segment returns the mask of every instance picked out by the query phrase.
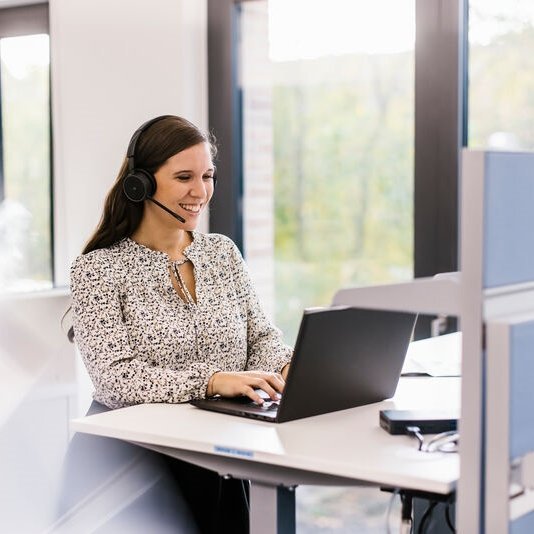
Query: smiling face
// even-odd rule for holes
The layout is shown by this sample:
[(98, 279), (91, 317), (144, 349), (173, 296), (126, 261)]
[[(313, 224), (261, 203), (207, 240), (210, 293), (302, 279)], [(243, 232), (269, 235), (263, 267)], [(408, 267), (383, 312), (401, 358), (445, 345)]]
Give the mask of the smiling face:
[(162, 224), (175, 226), (177, 224), (184, 230), (194, 230), (198, 223), (200, 215), (213, 195), (214, 185), (214, 167), (208, 143), (199, 143), (176, 154), (168, 159), (154, 174), (156, 179), (157, 187), (153, 198), (184, 218), (186, 222), (181, 223), (155, 205), (146, 202), (145, 208), (152, 216), (157, 217)]

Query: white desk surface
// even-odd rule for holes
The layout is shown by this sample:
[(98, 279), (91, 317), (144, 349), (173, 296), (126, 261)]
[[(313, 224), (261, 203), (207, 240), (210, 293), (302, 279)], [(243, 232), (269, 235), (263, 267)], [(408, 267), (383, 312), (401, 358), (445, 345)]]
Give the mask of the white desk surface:
[(441, 409), (460, 408), (460, 379), (451, 377), (437, 378), (402, 378), (394, 398), (380, 403), (280, 424), (258, 421), (200, 410), (187, 404), (144, 404), (107, 412), (71, 421), (71, 428), (76, 431), (110, 437), (152, 446), (235, 458), (247, 462), (255, 462), (316, 473), (338, 476), (366, 484), (413, 489), (442, 494), (447, 494), (454, 490), (459, 476), (459, 456), (455, 454), (421, 452), (417, 450), (416, 439), (405, 436), (392, 436), (379, 427), (379, 410), (388, 408), (403, 409)]

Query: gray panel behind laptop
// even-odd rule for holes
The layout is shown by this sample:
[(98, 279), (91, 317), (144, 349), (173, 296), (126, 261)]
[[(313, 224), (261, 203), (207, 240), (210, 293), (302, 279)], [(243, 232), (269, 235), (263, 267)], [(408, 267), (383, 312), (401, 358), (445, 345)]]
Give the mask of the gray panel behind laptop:
[(416, 315), (410, 313), (352, 308), (329, 308), (317, 310), (305, 310), (295, 349), (296, 355), (290, 367), (287, 383), (278, 412), (277, 423), (354, 407), (390, 398), (394, 394), (414, 327)]

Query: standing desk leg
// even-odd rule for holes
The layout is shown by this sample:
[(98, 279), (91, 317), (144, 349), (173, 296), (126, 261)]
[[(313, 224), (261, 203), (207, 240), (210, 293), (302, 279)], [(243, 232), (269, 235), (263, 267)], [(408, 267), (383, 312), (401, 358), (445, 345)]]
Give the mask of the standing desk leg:
[(279, 485), (270, 485), (263, 483), (251, 481), (250, 494), (250, 532), (254, 534), (295, 534), (296, 530), (295, 511), (295, 491), (294, 487), (287, 487)]

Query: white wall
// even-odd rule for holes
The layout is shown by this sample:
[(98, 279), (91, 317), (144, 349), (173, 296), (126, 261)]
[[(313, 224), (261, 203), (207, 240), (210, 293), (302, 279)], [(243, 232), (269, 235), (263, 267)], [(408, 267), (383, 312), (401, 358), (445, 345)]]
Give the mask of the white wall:
[(70, 262), (77, 256), (99, 219), (105, 194), (116, 177), (132, 133), (143, 121), (160, 114), (176, 114), (184, 116), (203, 128), (207, 128), (207, 77), (206, 0), (50, 0), (50, 31), (52, 75), (52, 118), (54, 142), (54, 195), (56, 284), (67, 284)]
[[(206, 0), (49, 0), (50, 25), (53, 147), (54, 155), (54, 197), (56, 285), (68, 284), (70, 262), (77, 256), (99, 219), (105, 195), (115, 178), (125, 154), (131, 134), (143, 121), (160, 114), (184, 115), (202, 128), (207, 128), (207, 87)], [(75, 358), (59, 323), (67, 304), (62, 301), (60, 307), (55, 298), (44, 309), (31, 302), (32, 314), (21, 315), (26, 319), (39, 315), (40, 334), (45, 329), (48, 341), (58, 339), (67, 345), (65, 352), (49, 354), (40, 350), (38, 359), (30, 365), (22, 352), (40, 339), (23, 321), (17, 324), (12, 304), (4, 311), (23, 335), (13, 337), (13, 327), (9, 331), (10, 345), (0, 338), (3, 401), (0, 416), (0, 494), (10, 494), (10, 506), (0, 519), (0, 531), (40, 532), (46, 529), (57, 507), (55, 490), (61, 486), (61, 464), (69, 438), (68, 418), (84, 414), (90, 402), (91, 386), (79, 358)], [(35, 2), (24, 0), (0, 0), (0, 8)], [(37, 433), (43, 434), (37, 451), (30, 437)], [(30, 515), (26, 513), (29, 502), (36, 503)]]

